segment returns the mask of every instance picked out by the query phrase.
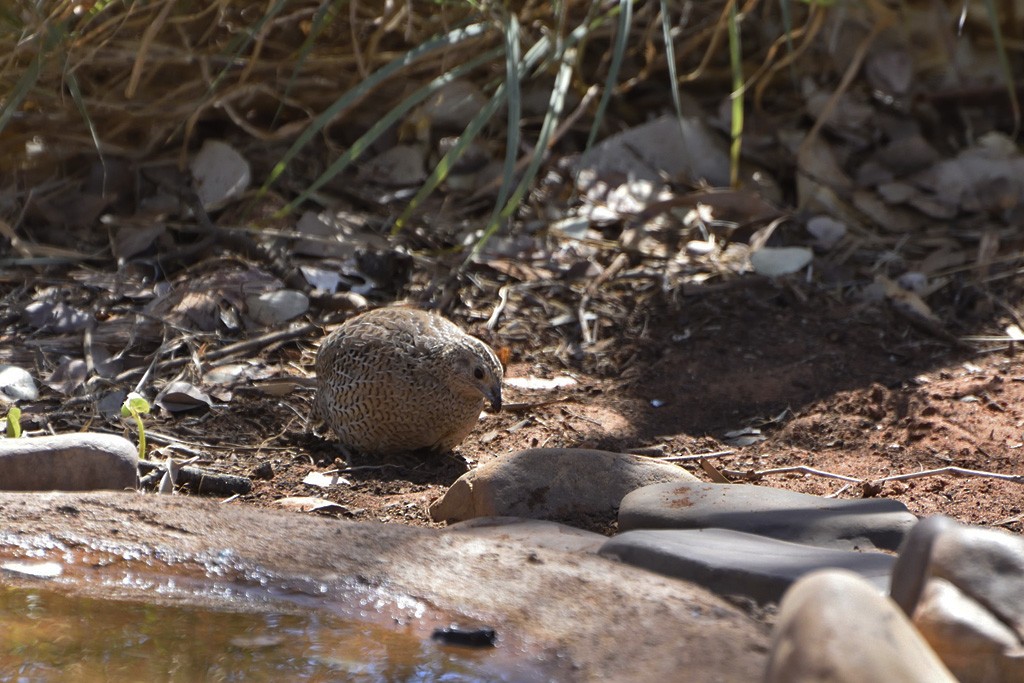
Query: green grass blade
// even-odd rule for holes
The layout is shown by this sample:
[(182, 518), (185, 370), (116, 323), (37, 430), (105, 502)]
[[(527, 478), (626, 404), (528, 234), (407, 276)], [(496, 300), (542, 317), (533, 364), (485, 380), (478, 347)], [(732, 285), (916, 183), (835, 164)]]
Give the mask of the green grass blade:
[(41, 73), (43, 60), (45, 56), (45, 50), (41, 49), (26, 68), (16, 84), (5, 99), (4, 103), (0, 111), (0, 132), (4, 129), (37, 82)]
[(65, 82), (73, 101), (88, 129), (98, 156), (103, 164), (103, 153), (100, 140), (94, 123), (87, 110), (77, 79), (72, 70), (65, 70), (64, 77)]
[(22, 431), (20, 422), (21, 410), (16, 406), (12, 405), (8, 410), (6, 417), (6, 434), (7, 438), (20, 438)]
[(590, 149), (597, 137), (603, 118), (604, 113), (617, 85), (618, 77), (628, 44), (632, 20), (632, 0), (619, 0), (619, 20), (612, 55), (612, 59), (606, 79), (603, 93), (598, 105), (587, 141), (585, 149)]
[[(472, 255), (478, 254), (489, 239), (516, 210), (532, 183), (544, 158), (548, 145), (561, 117), (566, 95), (571, 84), (573, 70), (572, 66), (576, 58), (576, 47), (589, 36), (592, 31), (608, 20), (609, 14), (593, 16), (595, 4), (586, 18), (566, 38), (556, 40), (553, 46), (540, 41), (528, 52), (524, 62), (525, 71), (532, 69), (533, 60), (539, 61), (551, 52), (560, 65), (549, 101), (549, 106), (531, 160), (513, 194), (504, 204), (498, 203), (495, 207), (501, 209), (493, 214), (481, 238), (474, 246)], [(511, 176), (506, 172), (505, 182), (511, 182)], [(526, 73), (521, 68), (520, 73)]]
[(680, 139), (685, 149), (686, 137), (683, 122), (682, 104), (679, 89), (678, 73), (675, 61), (674, 43), (672, 39), (669, 8), (666, 1), (662, 0), (661, 6), (662, 31), (670, 82), (673, 105), (680, 128)]
[(328, 11), (338, 5), (345, 4), (346, 0), (323, 0), (313, 17), (309, 33), (300, 47), (295, 61), (295, 65), (287, 82), (284, 87), (280, 102), (273, 118), (272, 125), (276, 125), (280, 117), (287, 100), (302, 69), (316, 45), (316, 41), (326, 28), (331, 26), (338, 13)]
[(395, 124), (414, 107), (446, 85), (485, 63), (493, 60), (500, 55), (501, 50), (496, 48), (450, 70), (415, 91), (398, 105), (389, 111), (355, 142), (334, 163), (297, 197), (282, 209), (278, 211), (278, 215), (283, 215), (292, 211), (327, 182), (347, 168), (350, 164), (358, 159), (374, 141)]
[(261, 33), (265, 25), (277, 16), (288, 5), (288, 0), (279, 0), (271, 6), (267, 12), (262, 13), (256, 22), (234, 37), (225, 48), (225, 66), (212, 80), (207, 90), (207, 94), (212, 94), (228, 74), (235, 69), (243, 52), (254, 42), (256, 37)]
[(1001, 29), (999, 24), (998, 15), (994, 0), (984, 0), (989, 19), (996, 50), (1008, 93), (1014, 124), (1012, 137), (1016, 138), (1020, 132), (1021, 122), (1021, 113), (1012, 70), (1006, 50)]
[(398, 234), (405, 226), (409, 218), (422, 202), (448, 175), (451, 168), (464, 152), (501, 105), (505, 102), (507, 90), (503, 84), (496, 91), (489, 102), (473, 119), (460, 136), (456, 143), (441, 159), (428, 177), (423, 183), (416, 194), (409, 202), (395, 223), (391, 231), (392, 235)]
[(37, 35), (35, 40), (41, 43), (34, 57), (26, 67), (15, 85), (4, 99), (3, 105), (0, 109), (0, 131), (3, 131), (22, 103), (37, 83), (41, 75), (44, 62), (47, 56), (51, 54), (62, 41), (66, 33), (65, 23), (61, 22), (58, 26), (47, 26), (44, 22), (41, 27), (45, 31), (45, 35)]
[(542, 37), (528, 52), (524, 59), (519, 57), (518, 22), (512, 18), (515, 28), (512, 34), (506, 34), (506, 82), (499, 86), (486, 107), (472, 120), (453, 147), (441, 160), (396, 221), (391, 234), (396, 234), (402, 230), (411, 215), (422, 202), (447, 176), (450, 169), (506, 99), (510, 102), (508, 138), (506, 142), (506, 156), (503, 171), (503, 180), (491, 219), (495, 220), (513, 186), (519, 138), (520, 105), (517, 100), (513, 113), (511, 102), (513, 90), (519, 97), (519, 82), (523, 75), (530, 71), (552, 48), (548, 38)]
[(576, 51), (573, 46), (562, 51), (560, 67), (553, 86), (548, 108), (531, 160), (513, 194), (498, 215), (492, 219), (481, 238), (474, 247), (472, 254), (478, 254), (489, 239), (499, 228), (502, 222), (506, 221), (515, 211), (533, 182), (544, 158), (550, 139), (556, 128), (563, 112), (566, 95), (572, 82), (573, 66), (576, 60)]
[(519, 19), (513, 14), (509, 14), (504, 26), (506, 53), (506, 76), (505, 85), (508, 91), (506, 151), (503, 167), (502, 180), (491, 220), (495, 218), (500, 207), (506, 202), (514, 182), (515, 166), (519, 148), (522, 117), (522, 109), (520, 81), (525, 72), (521, 68), (522, 63)]
[(744, 77), (742, 70), (741, 39), (737, 3), (732, 2), (730, 9), (728, 31), (730, 62), (733, 78), (733, 90), (730, 96), (732, 101), (730, 163), (730, 185), (734, 188), (738, 187), (740, 156), (742, 146)]
[(457, 29), (419, 46), (397, 58), (372, 74), (358, 85), (345, 93), (321, 114), (308, 126), (274, 167), (259, 192), (262, 196), (280, 176), (291, 161), (323, 128), (340, 114), (388, 78), (425, 55), (483, 35), (489, 29), (488, 25), (480, 23)]
[(792, 40), (792, 12), (790, 0), (779, 0), (779, 3), (783, 26), (785, 32), (787, 49), (790, 54), (793, 52), (794, 48)]

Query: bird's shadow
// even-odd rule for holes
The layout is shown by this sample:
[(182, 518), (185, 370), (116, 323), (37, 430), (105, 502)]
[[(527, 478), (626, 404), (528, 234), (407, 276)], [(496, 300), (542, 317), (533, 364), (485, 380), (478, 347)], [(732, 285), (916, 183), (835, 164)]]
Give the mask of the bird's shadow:
[[(310, 433), (304, 438), (306, 451), (318, 466), (344, 467), (342, 474), (352, 481), (405, 482), (414, 485), (425, 485), (434, 484), (448, 486), (469, 470), (470, 465), (465, 458), (456, 451), (440, 453), (425, 449), (386, 456), (372, 456), (356, 452), (348, 453), (329, 438)], [(347, 459), (349, 465), (343, 466)]]
[(353, 455), (350, 466), (346, 470), (346, 476), (354, 480), (401, 481), (416, 485), (436, 484), (446, 486), (451, 484), (470, 469), (469, 463), (458, 452), (439, 453), (427, 451), (415, 451), (384, 457), (377, 457)]

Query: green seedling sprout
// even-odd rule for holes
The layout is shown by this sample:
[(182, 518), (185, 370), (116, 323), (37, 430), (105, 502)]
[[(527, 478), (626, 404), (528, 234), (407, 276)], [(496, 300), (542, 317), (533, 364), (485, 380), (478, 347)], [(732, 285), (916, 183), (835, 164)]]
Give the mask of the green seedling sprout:
[(20, 422), (21, 410), (16, 406), (11, 406), (8, 411), (6, 417), (6, 436), (9, 438), (19, 438), (21, 435), (21, 427)]
[(131, 417), (135, 419), (138, 431), (139, 439), (139, 459), (146, 460), (146, 444), (143, 420), (141, 416), (150, 412), (150, 404), (142, 395), (136, 392), (130, 392), (121, 407), (121, 415), (124, 417)]

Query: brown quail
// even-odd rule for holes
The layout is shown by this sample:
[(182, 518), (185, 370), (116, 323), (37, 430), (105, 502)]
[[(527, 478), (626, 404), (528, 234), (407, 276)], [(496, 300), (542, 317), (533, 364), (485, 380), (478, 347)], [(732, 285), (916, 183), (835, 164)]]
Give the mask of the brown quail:
[(373, 456), (427, 449), (445, 453), (464, 440), (477, 423), (485, 401), (495, 410), (500, 410), (503, 368), (491, 348), (439, 315), (397, 306), (372, 310), (348, 320), (323, 340), (316, 358), (317, 387), (312, 416), (326, 423), (337, 436), (347, 457), (352, 451)]

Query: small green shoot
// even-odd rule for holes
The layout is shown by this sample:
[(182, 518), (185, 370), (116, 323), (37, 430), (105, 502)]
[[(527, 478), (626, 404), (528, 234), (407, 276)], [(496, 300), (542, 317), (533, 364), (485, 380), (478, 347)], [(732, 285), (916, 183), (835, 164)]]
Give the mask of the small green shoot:
[(11, 406), (8, 411), (6, 417), (6, 434), (7, 438), (19, 438), (21, 435), (21, 427), (20, 422), (21, 410), (16, 406)]
[(136, 392), (130, 392), (121, 407), (121, 415), (124, 417), (131, 417), (135, 419), (138, 431), (139, 439), (139, 459), (146, 460), (146, 443), (143, 420), (141, 416), (150, 412), (150, 404), (142, 395)]

